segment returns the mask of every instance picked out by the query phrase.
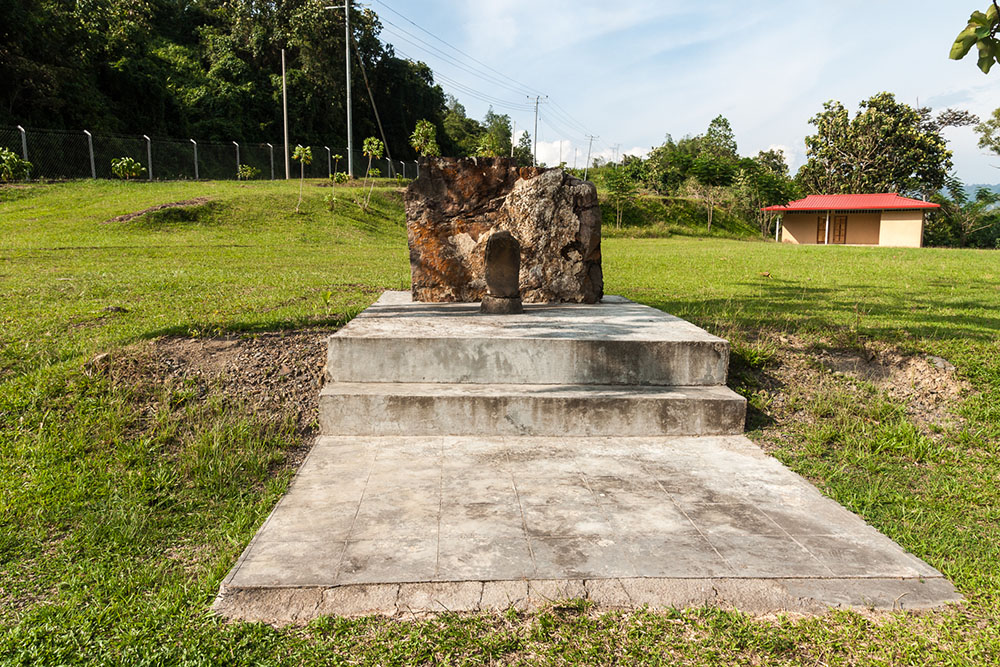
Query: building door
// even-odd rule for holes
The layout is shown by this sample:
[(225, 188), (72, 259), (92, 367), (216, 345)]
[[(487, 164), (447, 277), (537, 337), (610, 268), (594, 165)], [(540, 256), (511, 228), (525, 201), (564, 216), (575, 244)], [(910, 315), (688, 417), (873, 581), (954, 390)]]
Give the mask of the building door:
[(817, 225), (816, 244), (826, 244), (826, 218), (823, 216), (819, 216), (817, 219)]
[(846, 244), (847, 220), (847, 216), (834, 216), (831, 234), (832, 232), (832, 243), (837, 244)]

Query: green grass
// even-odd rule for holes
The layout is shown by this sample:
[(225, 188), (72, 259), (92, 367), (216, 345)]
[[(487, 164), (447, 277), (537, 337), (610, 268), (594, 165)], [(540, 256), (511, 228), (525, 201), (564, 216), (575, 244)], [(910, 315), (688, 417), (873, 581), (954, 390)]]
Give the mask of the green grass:
[[(810, 419), (790, 424), (776, 456), (951, 578), (969, 600), (963, 607), (922, 614), (836, 613), (822, 618), (752, 618), (737, 613), (709, 610), (596, 614), (576, 603), (533, 614), (448, 615), (422, 622), (323, 619), (305, 628), (275, 629), (257, 624), (223, 624), (207, 613), (220, 581), (287, 485), (291, 472), (285, 464), (301, 438), (288, 415), (255, 413), (228, 396), (189, 382), (142, 378), (128, 384), (82, 370), (90, 357), (174, 333), (195, 336), (337, 326), (361, 310), (384, 288), (405, 288), (409, 275), (401, 199), (392, 188), (377, 188), (370, 213), (343, 201), (332, 214), (321, 200), (328, 191), (307, 184), (303, 215), (294, 214), (297, 183), (100, 183), (83, 182), (0, 189), (0, 647), (1, 664), (402, 664), (444, 662), (722, 664), (995, 664), (1000, 653), (1000, 341), (1000, 255), (988, 251), (793, 247), (713, 238), (607, 239), (603, 247), (607, 290), (667, 310), (734, 340), (734, 385), (765, 412), (769, 396), (755, 384), (784, 354), (782, 337), (792, 335), (817, 346), (853, 349), (890, 344), (912, 353), (935, 354), (954, 362), (972, 389), (957, 408), (965, 423), (931, 438), (910, 424), (900, 404), (874, 387), (830, 375), (820, 386), (782, 389)], [(105, 220), (157, 204), (203, 196), (212, 200), (193, 209), (169, 209), (122, 224)]]

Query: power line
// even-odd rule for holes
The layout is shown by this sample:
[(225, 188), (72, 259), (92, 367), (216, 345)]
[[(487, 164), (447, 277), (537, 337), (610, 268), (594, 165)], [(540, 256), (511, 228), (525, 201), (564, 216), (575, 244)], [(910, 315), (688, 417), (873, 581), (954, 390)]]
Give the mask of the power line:
[(395, 37), (409, 43), (417, 48), (436, 55), (455, 67), (480, 78), (491, 84), (508, 90), (519, 95), (524, 94), (523, 90), (511, 86), (498, 79), (469, 66), (452, 56), (429, 44), (425, 41), (387, 20), (383, 21), (393, 28), (385, 30)]
[(390, 6), (382, 0), (376, 0), (377, 2), (415, 27), (463, 56), (482, 66), (523, 89), (521, 93), (530, 93), (540, 95), (544, 93), (532, 87), (522, 83), (497, 70), (459, 49), (440, 37), (420, 26), (412, 20)]
[[(516, 102), (512, 102), (501, 99), (462, 83), (443, 74), (439, 71), (432, 68), (435, 78), (445, 82), (449, 87), (453, 87), (474, 98), (501, 108), (519, 111), (529, 111), (533, 109), (532, 105)], [(394, 47), (395, 51), (400, 55), (416, 63), (417, 59)]]

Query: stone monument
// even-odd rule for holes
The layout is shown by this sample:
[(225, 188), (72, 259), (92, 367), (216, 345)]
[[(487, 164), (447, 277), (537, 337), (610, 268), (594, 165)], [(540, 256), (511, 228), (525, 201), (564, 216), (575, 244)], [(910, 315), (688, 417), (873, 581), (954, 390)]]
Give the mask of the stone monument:
[(523, 313), (519, 287), (520, 253), (520, 244), (509, 231), (501, 230), (490, 235), (486, 243), (484, 269), (488, 292), (482, 297), (481, 312), (487, 314), (518, 314)]
[(595, 186), (558, 169), (519, 168), (508, 158), (430, 158), (420, 162), (420, 175), (407, 189), (405, 200), (412, 280), (412, 297), (417, 302), (479, 302), (487, 295), (486, 246), (491, 235), (502, 230), (510, 233), (520, 246), (519, 289), (523, 303), (598, 303), (603, 295), (600, 240), (601, 215)]

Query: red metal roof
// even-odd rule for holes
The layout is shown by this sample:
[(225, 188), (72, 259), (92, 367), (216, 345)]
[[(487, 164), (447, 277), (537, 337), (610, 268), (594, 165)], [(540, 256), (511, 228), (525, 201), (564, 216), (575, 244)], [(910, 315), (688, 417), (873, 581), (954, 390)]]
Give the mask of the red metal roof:
[(896, 209), (923, 209), (940, 208), (938, 204), (902, 197), (895, 193), (875, 194), (810, 195), (805, 198), (791, 202), (785, 206), (771, 206), (761, 209), (768, 211), (815, 211), (838, 210), (873, 210)]

